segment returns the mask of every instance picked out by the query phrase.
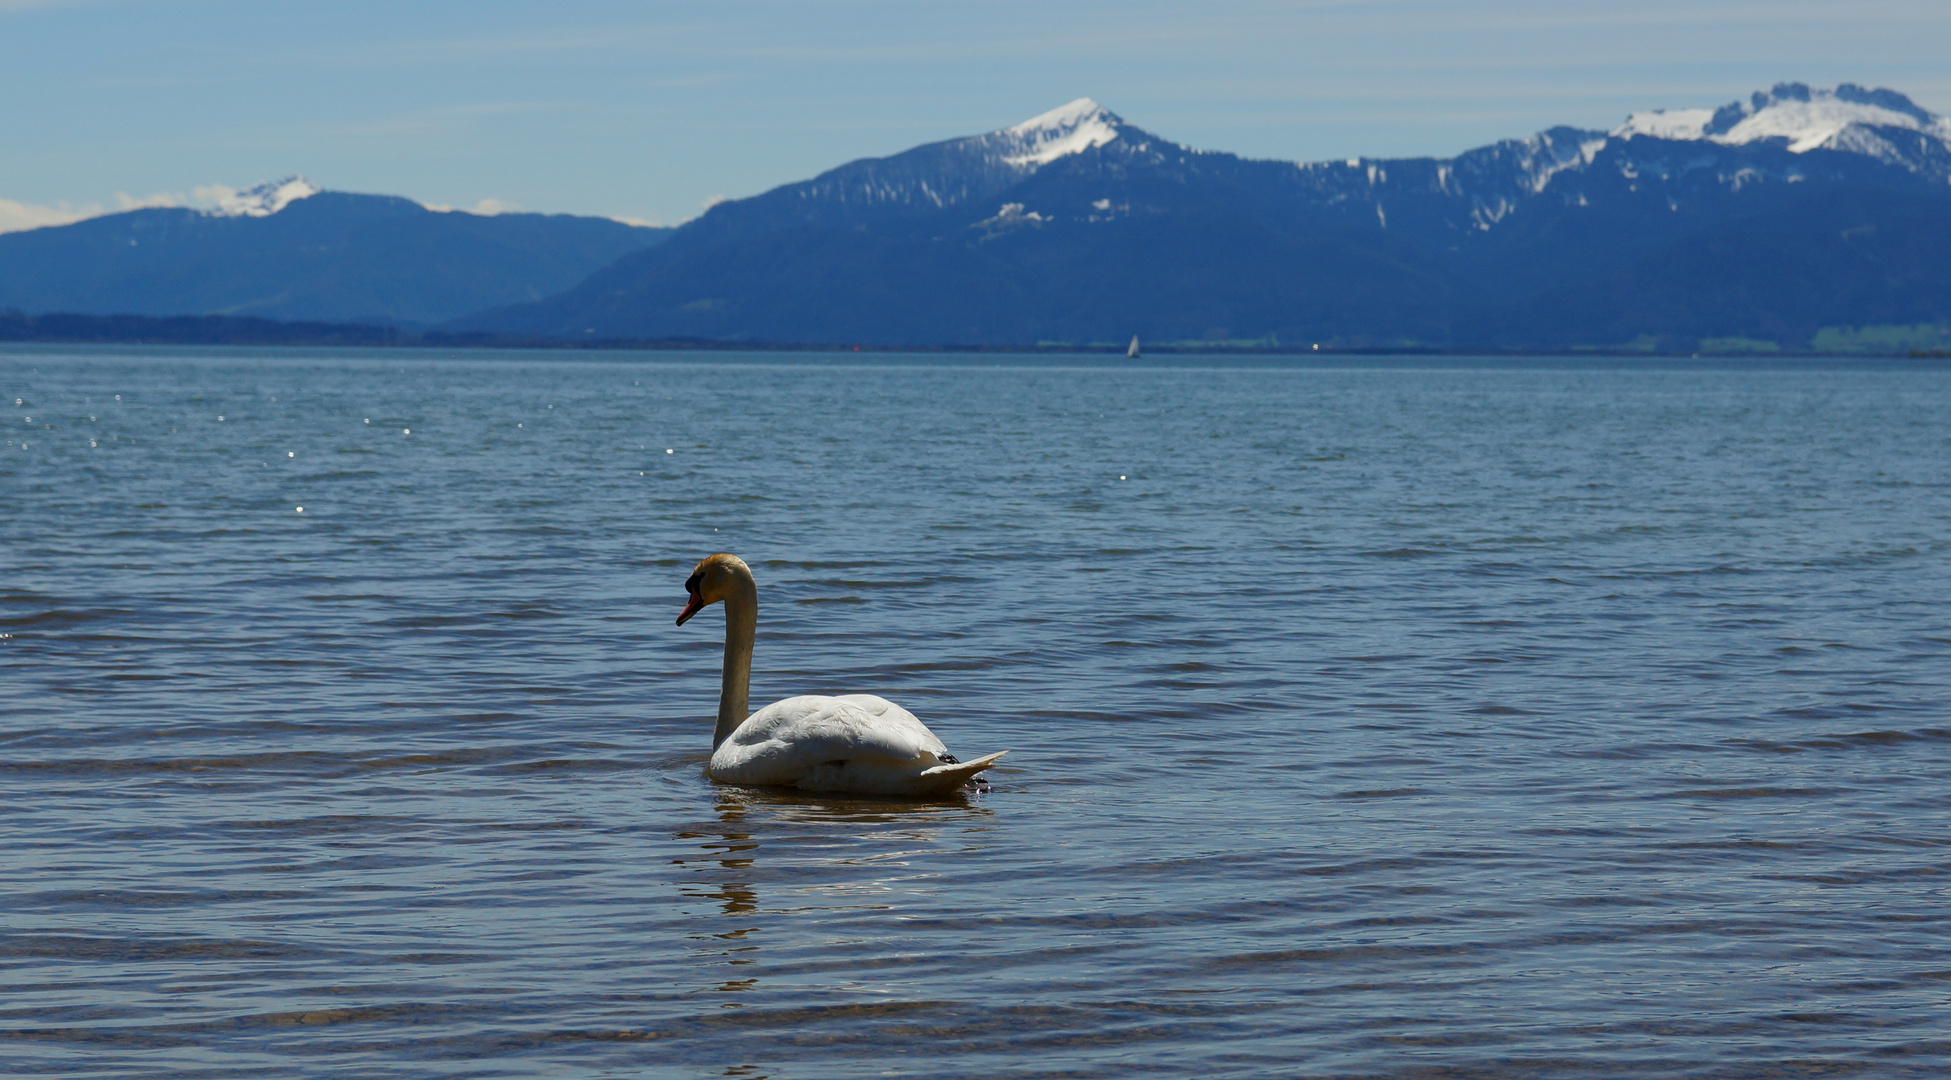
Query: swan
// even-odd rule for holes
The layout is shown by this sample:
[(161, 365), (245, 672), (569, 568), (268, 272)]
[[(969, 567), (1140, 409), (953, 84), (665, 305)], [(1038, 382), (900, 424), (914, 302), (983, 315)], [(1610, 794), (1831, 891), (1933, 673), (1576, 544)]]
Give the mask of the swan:
[(944, 795), (959, 789), (1006, 754), (1006, 750), (963, 762), (948, 754), (943, 743), (914, 714), (876, 695), (796, 696), (779, 701), (746, 715), (757, 614), (756, 583), (747, 564), (734, 555), (719, 553), (702, 560), (684, 584), (690, 599), (676, 621), (680, 626), (711, 603), (725, 603), (726, 625), (721, 695), (708, 773), (716, 781), (747, 786), (789, 786), (804, 790), (896, 795)]

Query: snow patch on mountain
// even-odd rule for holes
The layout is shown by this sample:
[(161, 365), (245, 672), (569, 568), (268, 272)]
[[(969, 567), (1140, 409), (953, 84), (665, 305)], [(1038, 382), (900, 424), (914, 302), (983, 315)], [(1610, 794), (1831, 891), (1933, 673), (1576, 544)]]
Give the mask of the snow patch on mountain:
[(1920, 132), (1941, 141), (1951, 141), (1951, 120), (1929, 113), (1898, 92), (1886, 89), (1869, 90), (1845, 82), (1834, 89), (1811, 88), (1802, 83), (1783, 83), (1766, 92), (1755, 92), (1748, 101), (1739, 101), (1714, 109), (1657, 110), (1630, 114), (1626, 122), (1610, 133), (1619, 138), (1643, 135), (1672, 140), (1706, 140), (1728, 145), (1742, 145), (1768, 139), (1784, 139), (1790, 152), (1801, 153), (1820, 148), (1861, 152), (1884, 142), (1863, 129), (1894, 128)]
[(1580, 169), (1590, 166), (1609, 141), (1603, 137), (1589, 137), (1573, 141), (1542, 134), (1522, 142), (1523, 151), (1517, 155), (1517, 163), (1524, 174), (1526, 183), (1533, 194), (1542, 192), (1554, 176), (1569, 169)]
[(1002, 204), (997, 215), (969, 226), (991, 232), (1003, 229), (1029, 225), (1039, 225), (1052, 219), (1036, 211), (1026, 211), (1025, 204), (1018, 202)]
[(1704, 138), (1706, 126), (1713, 120), (1715, 109), (1692, 109), (1655, 110), (1630, 114), (1627, 121), (1610, 133), (1614, 137), (1628, 138), (1637, 135), (1673, 140), (1696, 140)]
[(1123, 121), (1090, 98), (1081, 98), (1009, 128), (994, 133), (988, 138), (1004, 147), (1003, 161), (1014, 166), (1032, 168), (1111, 142), (1118, 138)]
[(196, 194), (199, 198), (214, 203), (214, 207), (205, 211), (209, 216), (226, 217), (267, 217), (279, 212), (294, 202), (319, 194), (323, 190), (301, 176), (292, 176), (240, 191), (217, 185), (197, 189)]

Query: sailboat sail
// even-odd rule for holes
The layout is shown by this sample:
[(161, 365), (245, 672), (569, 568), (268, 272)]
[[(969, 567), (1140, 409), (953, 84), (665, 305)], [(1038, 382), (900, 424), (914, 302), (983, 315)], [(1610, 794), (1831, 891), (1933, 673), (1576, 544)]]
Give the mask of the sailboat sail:
[(1130, 343), (1127, 353), (1127, 358), (1139, 358), (1141, 355), (1140, 344), (1138, 336), (1134, 335)]

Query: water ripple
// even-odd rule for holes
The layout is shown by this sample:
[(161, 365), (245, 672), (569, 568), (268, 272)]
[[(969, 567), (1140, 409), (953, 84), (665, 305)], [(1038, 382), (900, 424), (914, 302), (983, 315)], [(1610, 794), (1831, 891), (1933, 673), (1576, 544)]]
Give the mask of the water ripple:
[[(0, 781), (0, 1053), (11, 1075), (492, 1077), (1327, 1076), (1356, 1078), (1937, 1077), (1951, 1070), (1946, 890), (1951, 846), (1951, 495), (1945, 365), (1435, 361), (1139, 368), (1038, 358), (547, 355), (7, 348), (0, 372), (51, 427), (0, 449)], [(715, 787), (703, 776), (717, 687), (716, 614), (673, 628), (689, 566), (717, 549), (745, 555), (762, 584), (757, 695), (880, 691), (919, 712), (958, 752), (1012, 749), (989, 789), (939, 804)]]

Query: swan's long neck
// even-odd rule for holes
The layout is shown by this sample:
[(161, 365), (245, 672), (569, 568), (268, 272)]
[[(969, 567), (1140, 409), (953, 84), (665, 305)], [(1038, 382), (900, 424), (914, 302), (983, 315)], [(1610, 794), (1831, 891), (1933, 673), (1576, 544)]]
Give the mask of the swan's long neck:
[(734, 592), (725, 599), (726, 628), (720, 704), (713, 740), (714, 749), (733, 733), (748, 716), (749, 687), (755, 635), (757, 609), (756, 586), (749, 574), (740, 574)]

